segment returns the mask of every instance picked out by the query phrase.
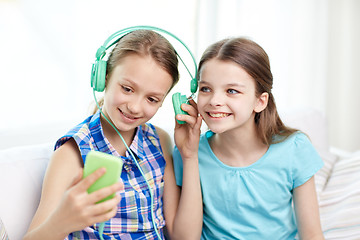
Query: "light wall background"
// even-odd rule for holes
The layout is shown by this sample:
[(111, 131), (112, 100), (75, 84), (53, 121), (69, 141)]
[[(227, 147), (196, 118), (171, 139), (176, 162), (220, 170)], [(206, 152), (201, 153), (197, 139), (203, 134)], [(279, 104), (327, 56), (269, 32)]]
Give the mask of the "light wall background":
[[(90, 106), (93, 101), (90, 85), (90, 70), (97, 48), (114, 32), (123, 28), (136, 25), (151, 25), (166, 29), (181, 38), (193, 52), (197, 61), (208, 45), (223, 38), (233, 36), (246, 36), (259, 43), (268, 52), (274, 77), (274, 94), (280, 113), (308, 108), (312, 108), (321, 112), (328, 120), (329, 145), (349, 151), (360, 150), (360, 93), (360, 1), (356, 0), (185, 0), (178, 1), (158, 0), (96, 0), (0, 0), (0, 64), (1, 76), (0, 101), (3, 105), (0, 117), (0, 148), (23, 144), (37, 143), (52, 140), (54, 136), (58, 137), (71, 127), (84, 119), (90, 112)], [(170, 96), (164, 105), (152, 121), (170, 131), (174, 124)], [(179, 91), (188, 95), (190, 77), (181, 67), (181, 81), (173, 91)], [(186, 59), (188, 66), (193, 69), (190, 59)]]

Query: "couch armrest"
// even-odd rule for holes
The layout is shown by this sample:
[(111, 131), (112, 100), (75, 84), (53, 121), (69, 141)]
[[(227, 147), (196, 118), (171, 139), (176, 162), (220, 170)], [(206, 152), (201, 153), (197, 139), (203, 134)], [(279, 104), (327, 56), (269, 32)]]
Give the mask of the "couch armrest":
[(27, 230), (39, 203), (44, 173), (53, 150), (53, 144), (42, 144), (40, 145), (36, 145), (20, 147), (16, 147), (0, 151), (0, 187), (1, 191), (0, 200), (0, 215), (7, 232), (9, 238), (14, 240), (22, 238)]

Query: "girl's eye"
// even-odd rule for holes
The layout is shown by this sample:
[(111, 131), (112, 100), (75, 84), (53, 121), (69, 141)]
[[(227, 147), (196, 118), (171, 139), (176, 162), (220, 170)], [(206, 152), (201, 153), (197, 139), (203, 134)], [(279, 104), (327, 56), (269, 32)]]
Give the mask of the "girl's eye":
[(232, 94), (236, 94), (240, 92), (234, 89), (229, 89), (228, 88), (227, 93)]
[(157, 103), (160, 101), (155, 98), (149, 97), (148, 100), (149, 102), (153, 103)]
[(125, 86), (121, 86), (124, 91), (127, 92), (131, 92), (132, 91), (131, 88)]
[(201, 87), (200, 90), (202, 92), (210, 92), (210, 88), (206, 87)]

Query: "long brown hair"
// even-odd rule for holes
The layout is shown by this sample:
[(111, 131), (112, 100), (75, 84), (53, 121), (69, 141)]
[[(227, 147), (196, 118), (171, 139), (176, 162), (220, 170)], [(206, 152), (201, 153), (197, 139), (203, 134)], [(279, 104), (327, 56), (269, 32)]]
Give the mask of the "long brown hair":
[[(203, 54), (199, 64), (198, 70), (199, 74), (203, 65), (207, 60), (215, 59), (223, 61), (231, 61), (237, 64), (242, 68), (254, 79), (256, 88), (256, 97), (258, 97), (265, 92), (269, 94), (269, 97), (267, 107), (262, 111), (255, 114), (254, 120), (257, 127), (257, 131), (261, 139), (265, 144), (269, 145), (272, 143), (283, 141), (289, 136), (298, 130), (285, 126), (280, 118), (276, 107), (275, 100), (271, 91), (273, 84), (273, 77), (271, 72), (269, 59), (267, 54), (262, 47), (253, 41), (245, 38), (229, 38), (216, 42), (208, 47)], [(281, 137), (274, 138), (276, 135)]]
[[(150, 30), (143, 29), (139, 29), (131, 32), (122, 37), (121, 38), (112, 50), (107, 61), (107, 71), (106, 69), (107, 78), (109, 79), (115, 67), (119, 64), (122, 59), (131, 54), (136, 54), (140, 56), (151, 56), (154, 61), (162, 67), (165, 71), (171, 75), (173, 82), (169, 91), (172, 89), (175, 84), (179, 81), (178, 60), (177, 55), (175, 50), (169, 41), (164, 37), (158, 33)], [(99, 99), (99, 105), (102, 106), (103, 104), (103, 99)], [(94, 108), (93, 113), (97, 112), (97, 107)], [(106, 79), (105, 89), (107, 85), (107, 80)]]

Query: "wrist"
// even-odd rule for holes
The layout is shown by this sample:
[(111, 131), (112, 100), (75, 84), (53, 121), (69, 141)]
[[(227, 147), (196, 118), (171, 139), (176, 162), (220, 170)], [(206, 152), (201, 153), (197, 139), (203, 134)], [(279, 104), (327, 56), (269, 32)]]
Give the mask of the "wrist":
[(53, 219), (49, 219), (46, 223), (48, 231), (54, 239), (64, 239), (68, 236), (70, 232), (69, 232), (65, 230), (65, 226), (62, 226), (60, 223)]
[(56, 240), (62, 240), (66, 238), (68, 234), (58, 232), (62, 230), (61, 227), (54, 227), (49, 224), (49, 222), (44, 222), (43, 224), (31, 230), (24, 236), (23, 240), (40, 240), (44, 239), (45, 240), (49, 239), (49, 236), (51, 236), (51, 239)]
[(181, 157), (183, 161), (183, 162), (188, 161), (198, 161), (198, 153), (197, 149), (196, 151), (182, 151), (179, 149)]
[(58, 211), (54, 211), (47, 220), (44, 224), (46, 225), (46, 228), (48, 231), (53, 237), (53, 239), (64, 239), (72, 232), (74, 232), (70, 229), (68, 229), (69, 227), (69, 225), (65, 219), (58, 214), (57, 215)]
[(189, 166), (191, 167), (198, 166), (198, 157), (196, 156), (192, 156), (190, 157), (191, 156), (182, 158), (183, 166), (185, 167)]

